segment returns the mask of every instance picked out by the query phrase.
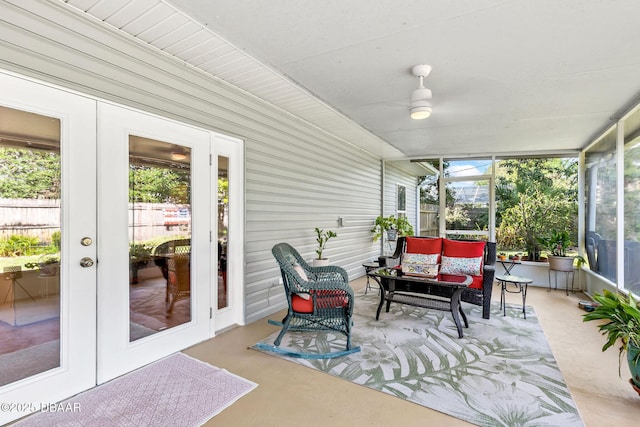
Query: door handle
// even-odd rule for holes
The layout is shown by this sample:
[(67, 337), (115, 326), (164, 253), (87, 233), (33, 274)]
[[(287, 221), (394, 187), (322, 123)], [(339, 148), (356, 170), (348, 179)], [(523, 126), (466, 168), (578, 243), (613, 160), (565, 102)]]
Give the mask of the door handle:
[(80, 261), (80, 265), (84, 268), (92, 267), (94, 264), (94, 262), (92, 258), (88, 257), (83, 257)]

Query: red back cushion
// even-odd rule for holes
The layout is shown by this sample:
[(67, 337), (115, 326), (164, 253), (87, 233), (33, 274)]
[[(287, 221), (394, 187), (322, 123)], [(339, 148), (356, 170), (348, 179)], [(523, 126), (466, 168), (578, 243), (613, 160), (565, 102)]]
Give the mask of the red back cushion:
[[(443, 244), (443, 255), (450, 257), (470, 258), (479, 257), (484, 257), (485, 242), (481, 241), (473, 242), (459, 241), (447, 239), (444, 239)], [(481, 267), (481, 276), (471, 276), (473, 281), (469, 287), (472, 288), (482, 289), (483, 285), (482, 270), (482, 262)]]
[(443, 255), (450, 257), (463, 257), (467, 258), (482, 257), (484, 256), (485, 241), (469, 242), (452, 240), (448, 239), (444, 239), (443, 244)]
[(427, 254), (441, 254), (442, 250), (442, 246), (443, 238), (426, 238), (406, 237), (406, 253)]

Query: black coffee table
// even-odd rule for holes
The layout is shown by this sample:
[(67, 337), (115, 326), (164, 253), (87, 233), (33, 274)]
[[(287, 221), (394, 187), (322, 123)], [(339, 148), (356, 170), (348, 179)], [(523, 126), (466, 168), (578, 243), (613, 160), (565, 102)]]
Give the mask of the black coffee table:
[(389, 312), (391, 302), (395, 302), (408, 305), (451, 312), (457, 329), (459, 338), (463, 338), (463, 333), (459, 315), (461, 315), (466, 328), (468, 328), (467, 318), (460, 305), (460, 298), (463, 291), (473, 281), (469, 275), (439, 275), (435, 277), (430, 277), (404, 274), (398, 269), (384, 267), (366, 273), (377, 282), (380, 288), (380, 302), (376, 314), (376, 320), (378, 320), (383, 304), (387, 301), (386, 312)]

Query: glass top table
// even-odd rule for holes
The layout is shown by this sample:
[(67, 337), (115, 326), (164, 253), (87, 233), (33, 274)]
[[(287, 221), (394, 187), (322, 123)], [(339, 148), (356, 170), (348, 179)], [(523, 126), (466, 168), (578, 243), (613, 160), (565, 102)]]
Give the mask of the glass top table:
[[(526, 297), (528, 284), (532, 284), (533, 280), (529, 278), (507, 274), (505, 275), (501, 275), (495, 276), (495, 280), (499, 282), (501, 286), (501, 293), (500, 308), (503, 309), (503, 316), (506, 316), (506, 293), (522, 293), (522, 311), (525, 320), (526, 318)], [(508, 289), (508, 284), (513, 284), (513, 289)]]
[(463, 337), (463, 333), (460, 315), (463, 319), (465, 327), (468, 328), (468, 322), (466, 316), (461, 307), (460, 300), (463, 291), (471, 284), (472, 280), (469, 275), (459, 275), (439, 274), (433, 277), (421, 275), (404, 275), (400, 269), (384, 267), (370, 271), (366, 274), (376, 281), (380, 288), (380, 301), (376, 314), (376, 320), (378, 320), (382, 307), (386, 301), (386, 312), (389, 312), (391, 302), (432, 309), (451, 312), (460, 339)]

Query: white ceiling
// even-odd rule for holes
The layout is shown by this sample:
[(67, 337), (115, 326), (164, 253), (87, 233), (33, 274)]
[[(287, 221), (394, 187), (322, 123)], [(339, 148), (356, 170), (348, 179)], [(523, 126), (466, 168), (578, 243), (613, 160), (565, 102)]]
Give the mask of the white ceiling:
[[(346, 140), (388, 158), (406, 157), (459, 156), (521, 152), (531, 153), (576, 150), (584, 146), (640, 97), (640, 1), (634, 0), (373, 0), (67, 0), (67, 3), (163, 51), (262, 98)], [(427, 63), (434, 68), (424, 85), (433, 91), (433, 114), (429, 119), (417, 121), (409, 119), (408, 100), (419, 81), (409, 73), (412, 65)]]

